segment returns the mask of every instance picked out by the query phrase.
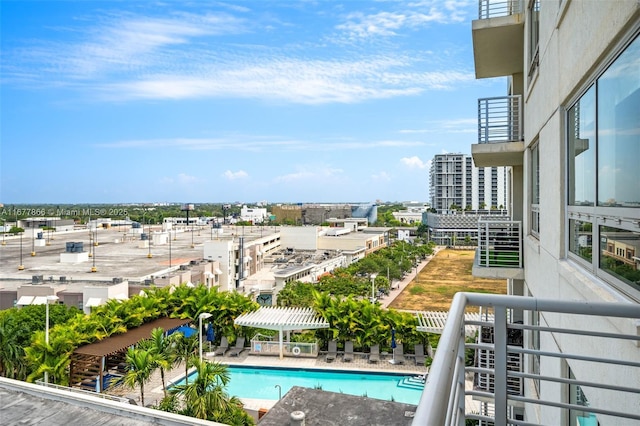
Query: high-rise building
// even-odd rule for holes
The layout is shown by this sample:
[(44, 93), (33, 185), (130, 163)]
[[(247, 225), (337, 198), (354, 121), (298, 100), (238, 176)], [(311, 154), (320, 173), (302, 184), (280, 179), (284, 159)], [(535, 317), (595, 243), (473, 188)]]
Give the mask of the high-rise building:
[(475, 167), (471, 156), (463, 154), (440, 154), (433, 157), (430, 172), (430, 190), (431, 206), (439, 212), (452, 209), (452, 205), (464, 210), (500, 209), (498, 210), (508, 209), (507, 186), (506, 187), (508, 172), (506, 167)]
[[(445, 331), (436, 355), (414, 424), (444, 424), (444, 417), (454, 419), (467, 408), (458, 406), (460, 380), (450, 380), (456, 357), (450, 349), (461, 344), (453, 338), (464, 326), (456, 327), (466, 305), (488, 307), (497, 315), (482, 325), (475, 346), (474, 391), (466, 394), (479, 405), (473, 415), (481, 424), (618, 425), (640, 425), (640, 166), (640, 3), (636, 0), (597, 1), (583, 0), (479, 0), (479, 17), (471, 23), (476, 78), (508, 77), (507, 94), (478, 100), (478, 143), (471, 148), (474, 164), (480, 167), (510, 167), (509, 190), (511, 221), (485, 219), (480, 225), (473, 276), (508, 279), (509, 296), (462, 294), (453, 302)], [(454, 175), (443, 205), (463, 199)], [(439, 407), (453, 407), (446, 416)], [(452, 161), (453, 172), (462, 165)], [(446, 424), (464, 424), (457, 419)]]

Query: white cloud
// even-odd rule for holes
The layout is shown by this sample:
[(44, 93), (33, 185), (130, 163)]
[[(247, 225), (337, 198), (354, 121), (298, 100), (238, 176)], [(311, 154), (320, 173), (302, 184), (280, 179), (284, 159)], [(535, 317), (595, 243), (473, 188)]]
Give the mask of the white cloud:
[(374, 37), (383, 37), (396, 36), (404, 29), (415, 29), (433, 23), (443, 24), (463, 22), (467, 19), (466, 14), (471, 3), (467, 0), (448, 0), (444, 2), (440, 0), (430, 0), (410, 3), (406, 5), (400, 5), (402, 10), (380, 12), (367, 14), (360, 12), (349, 13), (345, 18), (345, 22), (337, 25), (336, 29), (345, 32), (348, 38), (352, 40), (363, 39)]
[(387, 182), (391, 181), (391, 175), (384, 171), (381, 172), (376, 174), (374, 174), (371, 176), (372, 180), (380, 182)]
[[(217, 42), (217, 36), (253, 31), (257, 23), (225, 13), (168, 13), (162, 18), (120, 13), (99, 18), (96, 25), (89, 29), (71, 28), (66, 31), (79, 33), (78, 41), (60, 42), (44, 41), (36, 45), (7, 53), (3, 74), (5, 81), (17, 81), (37, 87), (65, 86), (89, 93), (92, 99), (116, 101), (226, 97), (263, 99), (305, 104), (340, 103), (354, 103), (366, 100), (418, 95), (428, 90), (449, 89), (462, 82), (474, 82), (473, 72), (435, 70), (426, 72), (425, 55), (393, 50), (374, 50), (368, 55), (347, 53), (310, 57), (307, 49), (262, 46), (251, 44), (222, 45)], [(405, 26), (415, 26), (430, 20), (439, 19), (441, 12), (427, 14), (414, 12), (404, 15), (397, 12), (383, 12), (370, 16), (355, 14), (359, 22), (349, 21), (353, 31), (367, 31), (385, 34)]]
[(428, 162), (423, 162), (420, 158), (416, 156), (411, 156), (413, 157), (403, 157), (400, 161), (405, 165), (410, 168), (416, 168), (423, 169), (427, 167)]
[(244, 172), (246, 171), (241, 170), (234, 172), (228, 170), (223, 173), (223, 177), (227, 179), (228, 180), (232, 180), (245, 179), (249, 177), (248, 173)]
[(477, 118), (461, 118), (459, 119), (429, 121), (424, 124), (428, 127), (416, 129), (403, 129), (399, 130), (399, 133), (404, 134), (416, 134), (439, 133), (477, 133)]
[(199, 180), (197, 177), (189, 175), (184, 173), (180, 173), (177, 177), (178, 182), (182, 184), (188, 184), (198, 182)]
[(292, 183), (307, 182), (311, 181), (316, 182), (323, 180), (334, 179), (340, 177), (343, 173), (344, 170), (325, 165), (299, 165), (296, 172), (291, 173), (275, 177), (274, 180), (275, 183)]
[(176, 183), (181, 184), (190, 184), (195, 183), (200, 181), (200, 179), (194, 176), (189, 175), (185, 173), (180, 173), (174, 177), (165, 176), (159, 179), (159, 183), (162, 185), (172, 185)]
[(260, 152), (267, 150), (329, 152), (337, 150), (354, 150), (395, 147), (415, 147), (424, 146), (423, 142), (397, 140), (363, 141), (346, 139), (334, 140), (302, 140), (284, 139), (276, 136), (248, 135), (235, 134), (229, 136), (213, 138), (178, 138), (126, 140), (95, 144), (101, 148), (123, 149), (140, 148), (167, 148), (187, 150), (230, 150)]

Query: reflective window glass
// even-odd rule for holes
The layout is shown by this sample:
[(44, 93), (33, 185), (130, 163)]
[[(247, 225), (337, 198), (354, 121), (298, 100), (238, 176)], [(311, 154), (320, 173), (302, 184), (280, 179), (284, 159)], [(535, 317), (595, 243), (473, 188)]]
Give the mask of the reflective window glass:
[(640, 291), (640, 232), (634, 232), (613, 227), (604, 226), (600, 226), (600, 268), (611, 274), (635, 288)]
[(593, 85), (568, 112), (569, 184), (569, 205), (582, 205), (593, 206), (595, 199), (595, 154), (596, 150), (595, 139), (595, 89)]
[(640, 41), (638, 37), (616, 60), (598, 80), (598, 205), (609, 206), (640, 207), (640, 48)]
[(569, 232), (570, 236), (569, 243), (569, 250), (573, 253), (590, 262), (592, 261), (592, 233), (593, 235), (592, 223), (573, 219), (569, 221)]

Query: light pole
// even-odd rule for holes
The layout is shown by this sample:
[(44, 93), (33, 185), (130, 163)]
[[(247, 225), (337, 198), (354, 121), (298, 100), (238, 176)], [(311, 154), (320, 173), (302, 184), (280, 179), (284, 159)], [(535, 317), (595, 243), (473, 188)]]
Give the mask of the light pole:
[(377, 274), (371, 274), (371, 292), (372, 290), (371, 303), (373, 304), (375, 301), (375, 280), (377, 276)]
[(23, 242), (22, 233), (20, 233), (20, 263), (18, 267), (18, 270), (21, 271), (25, 269), (24, 265), (23, 264), (23, 249), (22, 244)]
[(213, 315), (210, 313), (204, 312), (199, 315), (199, 359), (201, 364), (203, 361), (203, 351), (202, 332), (202, 320), (205, 319), (209, 318)]
[[(49, 303), (50, 301), (54, 302), (58, 300), (58, 296), (52, 295), (48, 295), (46, 298), (46, 306), (45, 310), (46, 314), (45, 313), (46, 318), (45, 331), (45, 341), (46, 345), (45, 352), (45, 361), (46, 359), (46, 354), (48, 350), (49, 342)], [(48, 384), (48, 373), (46, 370), (44, 373), (44, 381), (45, 385)]]
[(148, 241), (147, 239), (148, 245), (148, 253), (147, 258), (152, 258), (151, 247), (151, 227), (149, 223), (148, 225)]
[[(96, 251), (97, 243), (94, 242), (91, 246), (92, 246), (92, 267), (90, 271), (91, 273), (95, 273), (97, 272), (96, 261)], [(96, 235), (97, 237), (97, 232)]]

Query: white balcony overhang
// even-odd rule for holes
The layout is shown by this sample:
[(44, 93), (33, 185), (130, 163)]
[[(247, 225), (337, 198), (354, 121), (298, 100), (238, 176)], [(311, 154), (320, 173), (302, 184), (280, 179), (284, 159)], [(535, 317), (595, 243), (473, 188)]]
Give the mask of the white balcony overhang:
[(514, 142), (491, 143), (473, 144), (471, 146), (472, 159), (473, 157), (475, 167), (519, 166), (523, 164), (524, 146), (524, 142), (520, 141)]
[(523, 52), (524, 40), (524, 14), (520, 13), (486, 19), (472, 20), (472, 37), (476, 78), (485, 78), (507, 76), (523, 72), (524, 56)]

